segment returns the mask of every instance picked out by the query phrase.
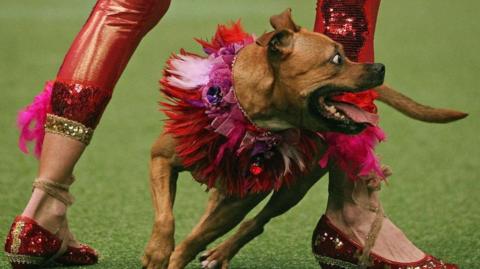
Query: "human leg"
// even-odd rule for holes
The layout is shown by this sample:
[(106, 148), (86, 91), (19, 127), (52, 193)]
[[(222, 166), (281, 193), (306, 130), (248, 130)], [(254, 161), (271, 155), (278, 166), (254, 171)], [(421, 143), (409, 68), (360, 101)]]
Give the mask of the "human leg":
[[(312, 238), (312, 245), (313, 251), (319, 263), (323, 269), (338, 268), (346, 269), (351, 268), (389, 268), (393, 269), (412, 268), (441, 269), (459, 269), (456, 265), (446, 263), (430, 255), (424, 253), (408, 240), (404, 233), (389, 220), (385, 215), (378, 196), (381, 179), (373, 174), (369, 177), (365, 177), (361, 180), (354, 182), (346, 178), (343, 172), (335, 168), (330, 171), (329, 188), (329, 195), (327, 209), (325, 214), (318, 223)], [(384, 169), (385, 174), (390, 174), (389, 169)]]
[[(317, 0), (317, 16), (314, 30), (327, 35), (344, 46), (345, 52), (350, 59), (361, 62), (374, 62), (374, 36), (378, 11), (380, 4), (380, 0), (355, 0), (347, 1)], [(327, 218), (344, 232), (348, 238), (353, 239), (362, 244), (364, 243), (377, 212), (373, 212), (359, 205), (352, 197), (360, 196), (366, 203), (378, 206), (380, 202), (376, 192), (369, 190), (367, 183), (363, 179), (354, 178), (346, 179), (345, 172), (349, 172), (348, 169), (355, 157), (349, 158), (348, 154), (337, 154), (332, 160), (333, 168), (330, 174), (330, 194), (326, 216), (319, 223), (324, 223)], [(425, 256), (422, 252), (411, 243), (398, 227), (393, 224), (388, 218), (382, 218), (382, 227), (379, 231), (372, 251), (395, 261), (415, 261)], [(340, 96), (339, 101), (355, 104), (361, 108), (373, 112), (377, 111), (373, 101), (378, 94), (373, 91), (367, 91), (359, 94), (349, 94)], [(377, 180), (382, 176), (379, 172), (370, 174)], [(336, 144), (335, 137), (330, 139)], [(366, 132), (359, 134), (365, 136)], [(355, 152), (352, 148), (349, 152)], [(377, 127), (367, 127), (371, 129)]]
[[(68, 186), (73, 183), (72, 173), (75, 165), (89, 141), (111, 96), (114, 86), (134, 51), (144, 35), (159, 21), (168, 8), (170, 0), (99, 0), (85, 25), (77, 36), (65, 58), (53, 85), (48, 112), (38, 175), (38, 179), (43, 183), (37, 185), (23, 213), (24, 217), (35, 220), (34, 225), (45, 227), (48, 232), (57, 235), (61, 229), (63, 234), (69, 234), (66, 223), (67, 202), (60, 200), (68, 195)], [(59, 250), (47, 252), (40, 255), (13, 246), (9, 240), (4, 248), (8, 254), (49, 258)], [(22, 226), (15, 222), (9, 235), (10, 239), (19, 239), (12, 233), (18, 228), (22, 232)], [(38, 265), (41, 259), (30, 259)]]

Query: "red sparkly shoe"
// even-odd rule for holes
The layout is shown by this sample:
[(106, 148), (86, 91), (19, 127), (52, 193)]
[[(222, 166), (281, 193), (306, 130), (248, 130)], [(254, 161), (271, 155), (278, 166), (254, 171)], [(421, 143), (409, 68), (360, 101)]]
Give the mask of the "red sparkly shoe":
[(315, 230), (312, 240), (312, 248), (315, 256), (322, 269), (420, 269), (460, 269), (457, 265), (446, 263), (426, 253), (425, 257), (416, 262), (402, 263), (389, 260), (370, 252), (380, 229), (384, 216), (381, 211), (373, 224), (366, 241), (365, 246), (361, 246), (357, 243), (349, 239), (346, 235), (333, 225), (327, 216), (323, 215), (319, 221)]
[[(97, 263), (98, 259), (98, 255), (95, 250), (85, 244), (78, 247), (68, 246), (68, 240), (62, 239), (39, 225), (35, 220), (24, 216), (17, 216), (14, 221), (7, 236), (4, 249), (7, 258), (13, 269), (29, 269), (40, 268), (52, 265), (89, 265)], [(64, 185), (44, 180), (38, 180), (34, 183), (34, 187), (42, 189), (48, 194), (54, 197), (68, 205), (73, 201), (72, 197), (67, 193), (60, 193), (57, 189), (68, 190)]]

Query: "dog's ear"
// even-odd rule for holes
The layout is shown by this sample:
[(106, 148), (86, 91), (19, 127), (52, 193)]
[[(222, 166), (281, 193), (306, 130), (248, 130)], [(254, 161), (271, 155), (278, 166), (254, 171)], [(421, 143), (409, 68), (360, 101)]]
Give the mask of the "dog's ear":
[(256, 44), (260, 46), (264, 47), (268, 46), (269, 43), (272, 38), (275, 34), (276, 32), (274, 31), (270, 31), (272, 32), (267, 32), (260, 36), (260, 37), (256, 39)]
[(269, 56), (284, 58), (292, 52), (293, 48), (293, 37), (294, 33), (291, 30), (286, 29), (279, 31), (275, 31), (269, 32), (264, 34), (256, 40), (256, 43), (261, 46), (268, 47), (268, 52)]
[(291, 9), (289, 8), (280, 14), (275, 15), (270, 18), (270, 22), (275, 31), (265, 33), (256, 40), (257, 44), (264, 47), (268, 46), (269, 56), (271, 56), (283, 59), (290, 54), (293, 48), (293, 33), (300, 31), (300, 27), (295, 24), (292, 19), (291, 14)]
[(275, 30), (278, 31), (285, 29), (288, 29), (294, 32), (298, 32), (300, 29), (300, 27), (294, 23), (292, 18), (291, 15), (291, 10), (292, 9), (288, 8), (286, 10), (281, 13), (277, 15), (273, 15), (270, 19), (270, 23)]
[(283, 29), (285, 30), (278, 31), (273, 35), (268, 44), (269, 55), (272, 56), (277, 57), (284, 58), (290, 54), (292, 52), (293, 48), (293, 37), (294, 33), (287, 29)]

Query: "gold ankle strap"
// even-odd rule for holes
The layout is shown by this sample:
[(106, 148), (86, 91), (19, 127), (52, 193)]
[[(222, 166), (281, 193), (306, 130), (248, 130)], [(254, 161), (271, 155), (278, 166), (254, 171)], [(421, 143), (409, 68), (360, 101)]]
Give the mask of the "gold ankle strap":
[(385, 215), (384, 214), (383, 208), (379, 205), (376, 216), (373, 222), (369, 232), (367, 235), (366, 239), (365, 244), (361, 253), (358, 258), (358, 265), (362, 268), (366, 268), (373, 265), (370, 256), (371, 251), (374, 245), (382, 226)]
[(43, 190), (44, 192), (68, 206), (72, 205), (74, 202), (74, 198), (69, 192), (69, 185), (65, 184), (58, 183), (47, 179), (42, 179), (38, 178), (34, 181), (33, 186), (33, 188), (37, 188)]

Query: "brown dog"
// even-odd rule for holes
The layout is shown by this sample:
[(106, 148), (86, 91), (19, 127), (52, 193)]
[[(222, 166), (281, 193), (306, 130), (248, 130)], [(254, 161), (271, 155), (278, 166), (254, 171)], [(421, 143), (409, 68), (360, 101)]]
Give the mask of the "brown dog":
[[(359, 133), (366, 125), (350, 120), (342, 115), (336, 116), (327, 109), (330, 95), (345, 92), (356, 92), (375, 87), (380, 95), (379, 99), (409, 116), (421, 120), (431, 122), (447, 122), (465, 117), (464, 113), (448, 110), (430, 108), (419, 104), (382, 84), (385, 70), (383, 64), (362, 64), (349, 61), (344, 55), (341, 45), (321, 34), (311, 32), (297, 26), (291, 18), (289, 9), (281, 14), (273, 17), (269, 20), (275, 30), (265, 34), (258, 39), (256, 44), (247, 45), (239, 53), (233, 70), (234, 86), (238, 100), (248, 116), (259, 126), (273, 131), (291, 128), (307, 129), (313, 131), (333, 131), (347, 133)], [(207, 208), (199, 222), (185, 240), (175, 246), (174, 241), (174, 219), (172, 209), (175, 197), (177, 176), (180, 171), (185, 170), (175, 150), (176, 141), (170, 134), (162, 133), (153, 145), (151, 153), (151, 191), (155, 212), (155, 221), (150, 241), (146, 247), (142, 265), (147, 269), (168, 268), (172, 269), (183, 268), (212, 242), (238, 225), (250, 210), (266, 197), (269, 193), (263, 193), (240, 198), (226, 195), (221, 188), (212, 188)], [(310, 172), (292, 186), (282, 188), (273, 194), (265, 207), (253, 218), (242, 223), (234, 235), (203, 257), (205, 268), (227, 268), (230, 260), (248, 242), (263, 232), (264, 225), (271, 219), (284, 213), (297, 204), (311, 187), (328, 171), (321, 168), (316, 164), (321, 154), (310, 165)], [(317, 142), (319, 150), (326, 147), (319, 138)], [(191, 171), (194, 178), (200, 177), (195, 171)]]

